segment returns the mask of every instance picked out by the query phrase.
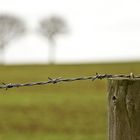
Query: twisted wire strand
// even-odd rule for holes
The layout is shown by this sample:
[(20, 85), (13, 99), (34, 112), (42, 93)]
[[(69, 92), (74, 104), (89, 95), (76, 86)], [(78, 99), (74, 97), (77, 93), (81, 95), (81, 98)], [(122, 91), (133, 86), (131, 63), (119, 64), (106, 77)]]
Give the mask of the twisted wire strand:
[(70, 82), (84, 80), (91, 80), (93, 81), (97, 79), (109, 79), (116, 78), (131, 79), (140, 79), (140, 76), (135, 76), (133, 75), (135, 74), (131, 73), (128, 75), (121, 74), (117, 75), (105, 74), (100, 74), (96, 73), (96, 75), (92, 76), (83, 77), (69, 78), (60, 78), (62, 77), (56, 78), (52, 78), (48, 77), (48, 81), (40, 82), (23, 83), (19, 84), (18, 82), (17, 84), (15, 83), (16, 84), (8, 83), (9, 84), (2, 83), (0, 86), (1, 89), (7, 89), (5, 90), (12, 88), (24, 87), (29, 86), (43, 85), (52, 84), (60, 83), (61, 81), (61, 83), (64, 82)]

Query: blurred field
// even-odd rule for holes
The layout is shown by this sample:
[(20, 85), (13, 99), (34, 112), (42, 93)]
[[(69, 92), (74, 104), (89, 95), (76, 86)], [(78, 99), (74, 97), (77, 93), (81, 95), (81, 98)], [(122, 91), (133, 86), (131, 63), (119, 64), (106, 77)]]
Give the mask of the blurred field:
[[(68, 83), (61, 83), (54, 85), (40, 86), (17, 88), (6, 90), (0, 90), (0, 140), (43, 140), (103, 140), (107, 139), (107, 88), (107, 80), (99, 80), (94, 82), (88, 81), (83, 81)], [(128, 74), (131, 72), (138, 74), (140, 71), (140, 63), (117, 63), (115, 64), (100, 64), (66, 65), (37, 65), (15, 66), (0, 66), (0, 72), (1, 82), (8, 83), (20, 83), (36, 81), (46, 81), (48, 77), (56, 78), (59, 77), (71, 77), (86, 76), (95, 75), (96, 72), (100, 73), (119, 74)]]

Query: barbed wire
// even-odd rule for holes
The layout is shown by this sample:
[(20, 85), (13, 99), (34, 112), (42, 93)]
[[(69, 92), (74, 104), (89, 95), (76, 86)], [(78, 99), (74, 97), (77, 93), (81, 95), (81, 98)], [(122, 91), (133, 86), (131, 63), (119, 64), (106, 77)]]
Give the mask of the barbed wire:
[(101, 79), (99, 80), (104, 79), (119, 78), (124, 78), (129, 79), (140, 78), (140, 76), (135, 76), (133, 75), (135, 74), (131, 73), (128, 75), (121, 74), (117, 75), (105, 74), (99, 74), (97, 73), (93, 76), (82, 77), (72, 78), (60, 78), (62, 77), (56, 78), (52, 78), (48, 77), (48, 81), (40, 82), (23, 83), (19, 84), (14, 84), (10, 83), (6, 84), (7, 83), (2, 83), (0, 86), (1, 89), (6, 89), (6, 90), (10, 88), (16, 88), (21, 87), (32, 86), (41, 85), (54, 84), (62, 82), (70, 82), (84, 80), (89, 80), (93, 81), (97, 79)]

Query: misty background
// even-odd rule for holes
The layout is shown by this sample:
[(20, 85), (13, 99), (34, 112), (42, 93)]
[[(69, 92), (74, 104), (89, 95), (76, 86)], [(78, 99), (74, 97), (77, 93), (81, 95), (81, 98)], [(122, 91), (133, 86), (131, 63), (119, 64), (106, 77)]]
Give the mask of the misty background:
[(133, 61), (140, 60), (140, 40), (139, 42), (140, 34), (140, 10), (139, 8), (140, 2), (136, 0), (132, 1), (128, 0), (120, 0), (116, 1), (106, 0), (100, 0), (96, 1), (90, 0), (58, 0), (60, 1), (52, 0), (36, 0), (35, 2), (32, 0), (11, 0), (13, 1), (5, 0), (0, 0), (0, 14), (8, 14), (16, 16), (23, 20), (27, 29), (25, 35), (11, 42), (6, 46), (4, 60), (6, 64), (19, 63), (48, 63), (49, 42), (42, 36), (37, 32), (37, 30), (39, 23), (43, 18), (52, 16), (53, 15), (57, 15), (61, 17), (66, 21), (69, 32), (64, 35), (60, 35), (56, 38), (55, 63), (85, 63), (94, 62), (127, 61)]

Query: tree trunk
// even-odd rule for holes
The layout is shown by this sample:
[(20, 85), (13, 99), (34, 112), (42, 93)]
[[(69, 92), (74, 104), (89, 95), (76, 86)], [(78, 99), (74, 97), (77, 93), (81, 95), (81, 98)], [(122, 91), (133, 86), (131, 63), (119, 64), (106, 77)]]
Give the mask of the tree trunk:
[(108, 91), (109, 111), (109, 140), (140, 140), (140, 79), (117, 79), (113, 78), (115, 79), (109, 79)]
[(51, 39), (50, 41), (49, 54), (48, 55), (49, 59), (48, 57), (49, 61), (49, 64), (54, 64), (55, 62), (55, 54), (56, 56), (55, 47), (55, 41)]
[(6, 45), (2, 44), (0, 46), (0, 64), (4, 64), (4, 46)]

